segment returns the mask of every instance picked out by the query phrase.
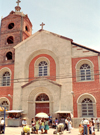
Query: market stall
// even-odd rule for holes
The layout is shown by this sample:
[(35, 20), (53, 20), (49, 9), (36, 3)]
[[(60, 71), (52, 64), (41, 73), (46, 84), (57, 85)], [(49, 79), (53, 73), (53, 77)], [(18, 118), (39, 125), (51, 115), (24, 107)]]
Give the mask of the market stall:
[(58, 111), (54, 113), (57, 114), (57, 119), (58, 117), (59, 122), (64, 123), (66, 118), (69, 117), (71, 120), (73, 117), (73, 115), (71, 111)]
[(7, 119), (7, 126), (12, 127), (17, 127), (21, 126), (22, 122), (22, 118), (23, 110), (9, 110), (11, 111), (7, 111), (8, 116)]

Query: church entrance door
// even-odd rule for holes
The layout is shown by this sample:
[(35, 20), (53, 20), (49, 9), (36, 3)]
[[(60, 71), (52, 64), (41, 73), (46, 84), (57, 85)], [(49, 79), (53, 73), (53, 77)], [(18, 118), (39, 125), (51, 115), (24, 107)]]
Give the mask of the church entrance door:
[(49, 114), (49, 103), (36, 103), (36, 114), (40, 112), (45, 112), (43, 113)]
[(49, 98), (45, 93), (41, 93), (43, 94), (38, 95), (35, 102), (35, 114), (40, 113), (38, 112), (43, 112), (49, 114)]

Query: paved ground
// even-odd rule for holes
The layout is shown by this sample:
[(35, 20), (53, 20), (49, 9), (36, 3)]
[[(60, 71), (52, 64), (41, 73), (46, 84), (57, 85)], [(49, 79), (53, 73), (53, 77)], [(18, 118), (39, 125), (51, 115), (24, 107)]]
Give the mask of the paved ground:
[[(6, 127), (5, 130), (5, 135), (21, 135), (22, 127)], [(70, 134), (70, 135), (78, 135), (79, 134), (78, 129), (79, 128), (73, 128)], [(48, 132), (48, 135), (53, 135), (53, 131), (55, 131), (55, 129), (50, 128)], [(64, 131), (63, 135), (65, 135), (69, 134), (67, 131)], [(100, 131), (95, 133), (97, 134), (95, 135), (100, 135)], [(40, 132), (39, 133), (40, 135)], [(31, 135), (32, 135), (32, 134), (31, 133)]]

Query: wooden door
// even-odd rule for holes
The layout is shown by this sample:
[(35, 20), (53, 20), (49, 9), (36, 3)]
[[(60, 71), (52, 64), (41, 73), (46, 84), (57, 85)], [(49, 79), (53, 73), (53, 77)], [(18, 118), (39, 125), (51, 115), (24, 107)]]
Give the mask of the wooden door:
[(35, 112), (36, 114), (40, 112), (45, 112), (43, 113), (49, 114), (49, 103), (36, 103), (36, 111)]

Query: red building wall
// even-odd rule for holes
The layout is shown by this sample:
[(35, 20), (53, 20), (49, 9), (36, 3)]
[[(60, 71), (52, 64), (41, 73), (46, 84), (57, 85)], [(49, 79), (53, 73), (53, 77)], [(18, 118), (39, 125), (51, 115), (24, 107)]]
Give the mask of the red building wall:
[[(0, 84), (0, 98), (3, 97), (5, 97), (9, 99), (10, 103), (10, 109), (12, 109), (13, 97), (13, 87), (14, 79), (13, 81), (14, 77), (14, 65), (12, 64), (13, 65), (1, 66), (0, 65), (0, 70), (5, 67), (9, 68), (11, 71), (11, 85), (9, 86), (1, 86)], [(11, 96), (10, 98), (8, 95), (9, 93)]]
[[(72, 65), (73, 81), (73, 92), (74, 90), (73, 103), (74, 117), (77, 117), (78, 116), (77, 113), (78, 115), (77, 110), (77, 100), (80, 95), (86, 93), (88, 93), (92, 95), (96, 98), (97, 104), (96, 102), (97, 110), (97, 116), (100, 117), (100, 106), (99, 108), (100, 102), (100, 89), (99, 74), (98, 60), (98, 56), (92, 56), (90, 57), (73, 58), (72, 61)], [(81, 59), (87, 59), (91, 61), (93, 63), (94, 67), (94, 80), (92, 81), (76, 82), (76, 68), (75, 70), (76, 65), (79, 60), (83, 60)]]

